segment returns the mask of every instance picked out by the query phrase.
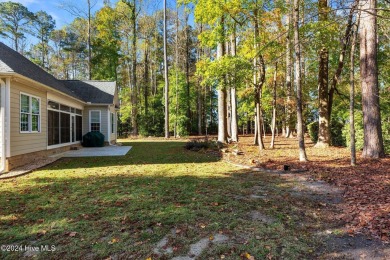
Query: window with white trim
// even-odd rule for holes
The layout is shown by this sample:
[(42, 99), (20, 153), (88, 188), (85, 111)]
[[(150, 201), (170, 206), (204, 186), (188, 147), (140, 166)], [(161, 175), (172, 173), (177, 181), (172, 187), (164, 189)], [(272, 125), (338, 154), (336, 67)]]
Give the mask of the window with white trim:
[(100, 132), (101, 130), (101, 111), (97, 110), (91, 110), (90, 113), (90, 131), (93, 132)]
[(21, 93), (20, 96), (20, 132), (27, 133), (36, 132), (40, 132), (40, 98)]

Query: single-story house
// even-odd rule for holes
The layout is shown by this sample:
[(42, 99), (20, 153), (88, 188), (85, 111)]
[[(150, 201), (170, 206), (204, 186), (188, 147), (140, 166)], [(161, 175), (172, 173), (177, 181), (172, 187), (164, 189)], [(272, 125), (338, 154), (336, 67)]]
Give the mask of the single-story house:
[(0, 118), (0, 138), (1, 148), (0, 152), (1, 162), (0, 173), (31, 162), (36, 158), (43, 157), (68, 150), (73, 146), (79, 145), (83, 135), (91, 131), (99, 131), (104, 135), (106, 144), (115, 144), (117, 137), (117, 113), (119, 106), (116, 82), (97, 81), (59, 80), (17, 52), (0, 42), (0, 99), (1, 103)]

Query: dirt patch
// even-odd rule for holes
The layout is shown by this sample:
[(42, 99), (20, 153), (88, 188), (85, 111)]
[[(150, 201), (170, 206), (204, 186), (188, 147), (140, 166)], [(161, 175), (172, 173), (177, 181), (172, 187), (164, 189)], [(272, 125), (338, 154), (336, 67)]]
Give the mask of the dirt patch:
[(273, 224), (276, 220), (273, 218), (262, 213), (258, 211), (253, 211), (251, 212), (250, 212), (249, 216), (252, 221), (259, 221), (266, 224)]
[(335, 234), (329, 234), (323, 239), (326, 241), (326, 245), (319, 256), (319, 259), (364, 259), (377, 260), (390, 259), (390, 248), (386, 245), (376, 240), (367, 239), (367, 236), (361, 235), (353, 236), (345, 235), (339, 236)]
[[(259, 151), (258, 147), (253, 145), (253, 137), (245, 137), (240, 139), (240, 143), (230, 145), (228, 150), (239, 149), (244, 155), (236, 155), (232, 153), (223, 153), (223, 158), (231, 164), (242, 165), (255, 170), (252, 174), (268, 174), (282, 178), (288, 183), (294, 183), (293, 188), (287, 192), (297, 199), (309, 199), (314, 202), (310, 207), (314, 209), (314, 217), (324, 223), (318, 230), (337, 230), (324, 235), (324, 231), (319, 237), (323, 242), (323, 246), (316, 255), (321, 259), (390, 259), (390, 253), (388, 247), (390, 232), (390, 178), (389, 170), (390, 166), (390, 157), (379, 160), (368, 160), (358, 158), (358, 167), (350, 167), (349, 162), (349, 152), (348, 148), (331, 147), (327, 149), (314, 148), (314, 144), (307, 141), (306, 145), (309, 162), (304, 163), (298, 162), (298, 148), (296, 139), (277, 138), (276, 149)], [(268, 195), (260, 189), (248, 197), (252, 199), (264, 199)], [(269, 142), (269, 137), (265, 137), (265, 143)]]
[[(226, 243), (229, 241), (229, 237), (222, 234), (216, 234), (207, 238), (203, 238), (190, 245), (189, 251), (187, 255), (177, 256), (171, 259), (174, 260), (191, 260), (196, 259), (211, 246), (214, 244), (219, 244)], [(172, 248), (167, 248), (168, 240), (168, 235), (163, 238), (163, 239), (159, 241), (154, 250), (154, 254), (155, 253), (160, 256), (172, 254), (173, 252)]]

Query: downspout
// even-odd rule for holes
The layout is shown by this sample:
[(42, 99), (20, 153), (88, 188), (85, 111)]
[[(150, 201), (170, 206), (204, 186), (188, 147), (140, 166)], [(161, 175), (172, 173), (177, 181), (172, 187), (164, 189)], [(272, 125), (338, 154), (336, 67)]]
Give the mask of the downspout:
[(0, 128), (1, 134), (1, 140), (0, 138), (1, 146), (1, 161), (0, 174), (4, 172), (6, 168), (6, 146), (5, 139), (6, 141), (5, 126), (5, 110), (6, 106), (5, 104), (6, 98), (5, 93), (6, 95), (5, 83), (1, 78), (0, 80), (0, 84), (1, 90), (0, 88), (1, 94), (1, 100), (0, 117), (2, 122), (1, 123), (1, 130)]
[(5, 121), (5, 125), (6, 135), (5, 139), (7, 147), (6, 150), (6, 157), (11, 157), (11, 121), (11, 91), (10, 93), (11, 78), (6, 78), (6, 86), (5, 92), (6, 90), (5, 114), (6, 112)]
[(107, 137), (109, 146), (112, 146), (111, 139), (111, 116), (110, 105), (108, 105), (107, 119), (108, 127), (107, 126), (108, 133)]

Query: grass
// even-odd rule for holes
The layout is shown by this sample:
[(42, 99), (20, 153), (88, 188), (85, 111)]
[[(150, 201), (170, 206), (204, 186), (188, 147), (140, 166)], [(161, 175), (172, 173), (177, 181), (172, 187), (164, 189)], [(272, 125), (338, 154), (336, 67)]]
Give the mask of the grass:
[[(0, 188), (0, 245), (10, 244), (28, 246), (54, 245), (56, 250), (52, 252), (41, 252), (35, 256), (39, 259), (104, 259), (110, 256), (138, 259), (155, 258), (165, 259), (174, 256), (186, 255), (191, 244), (218, 233), (228, 236), (230, 240), (224, 244), (213, 245), (201, 255), (201, 259), (219, 259), (222, 255), (227, 259), (236, 259), (250, 254), (257, 259), (272, 258), (298, 259), (311, 258), (316, 245), (312, 230), (318, 226), (320, 220), (311, 217), (310, 210), (315, 211), (315, 201), (303, 201), (289, 195), (291, 186), (275, 176), (249, 173), (219, 160), (215, 155), (189, 151), (184, 148), (185, 142), (171, 141), (131, 140), (132, 150), (124, 157), (64, 159), (23, 177), (2, 181)], [(169, 244), (173, 249), (173, 254), (158, 256), (152, 252), (157, 242), (168, 234)], [(271, 223), (251, 220), (250, 213), (257, 211), (275, 220)], [(0, 259), (20, 259), (26, 252), (0, 252)], [(266, 195), (266, 199), (250, 199), (251, 194)]]

